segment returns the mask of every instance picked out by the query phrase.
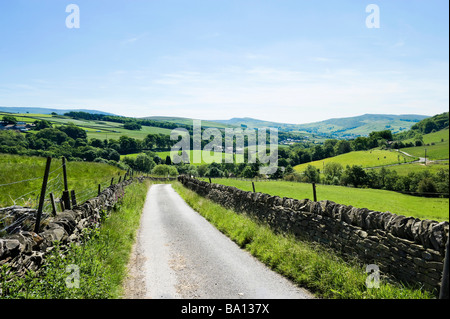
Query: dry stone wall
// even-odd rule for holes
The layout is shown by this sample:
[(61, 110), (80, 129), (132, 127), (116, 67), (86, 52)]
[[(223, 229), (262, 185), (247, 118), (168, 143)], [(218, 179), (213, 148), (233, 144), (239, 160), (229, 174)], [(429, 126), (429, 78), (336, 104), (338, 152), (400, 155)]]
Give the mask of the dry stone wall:
[(299, 238), (321, 243), (330, 247), (344, 256), (356, 256), (363, 263), (377, 265), (383, 275), (408, 283), (421, 283), (426, 289), (439, 291), (445, 254), (445, 248), (449, 231), (449, 222), (440, 222), (396, 215), (389, 212), (380, 212), (338, 204), (330, 201), (313, 202), (307, 199), (299, 200), (260, 193), (247, 192), (237, 188), (216, 184), (212, 184), (185, 176), (180, 176), (179, 180), (183, 185), (201, 195), (237, 212), (244, 212), (271, 226), (275, 230), (292, 233)]
[[(56, 242), (61, 246), (67, 246), (81, 241), (83, 236), (83, 229), (89, 228), (93, 228), (99, 225), (102, 212), (109, 211), (124, 194), (124, 188), (135, 180), (143, 181), (141, 177), (124, 181), (106, 188), (99, 196), (93, 198), (78, 206), (73, 207), (72, 210), (67, 210), (57, 213), (56, 217), (51, 217), (46, 220), (41, 225), (39, 233), (27, 231), (19, 231), (13, 234), (0, 238), (0, 267), (7, 263), (18, 276), (22, 275), (29, 269), (35, 271), (43, 264), (45, 256), (52, 250)], [(17, 209), (24, 210), (24, 208), (16, 207)]]

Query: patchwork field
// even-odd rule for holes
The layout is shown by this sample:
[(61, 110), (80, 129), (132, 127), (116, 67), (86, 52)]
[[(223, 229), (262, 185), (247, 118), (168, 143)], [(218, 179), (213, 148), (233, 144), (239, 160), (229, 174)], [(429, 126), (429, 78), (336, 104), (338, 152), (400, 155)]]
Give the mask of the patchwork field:
[(414, 161), (417, 158), (412, 158), (395, 151), (381, 150), (375, 150), (363, 151), (355, 151), (333, 157), (311, 162), (298, 165), (294, 167), (294, 171), (303, 172), (309, 164), (321, 170), (327, 163), (332, 162), (339, 163), (344, 167), (347, 165), (359, 165), (365, 168), (370, 167), (374, 167), (390, 165), (397, 164)]
[[(56, 116), (40, 114), (12, 114), (19, 121), (22, 121), (28, 123), (32, 123), (37, 120), (46, 120), (52, 123), (56, 127), (60, 125), (65, 125), (69, 123), (72, 123), (85, 130), (89, 139), (93, 138), (97, 138), (102, 140), (107, 139), (118, 139), (123, 135), (134, 138), (143, 140), (148, 134), (162, 134), (169, 135), (172, 130), (158, 127), (142, 126), (142, 130), (130, 130), (124, 129), (122, 123), (104, 121), (100, 121), (78, 120), (63, 116)], [(11, 115), (11, 114), (0, 112), (0, 117), (6, 114)]]

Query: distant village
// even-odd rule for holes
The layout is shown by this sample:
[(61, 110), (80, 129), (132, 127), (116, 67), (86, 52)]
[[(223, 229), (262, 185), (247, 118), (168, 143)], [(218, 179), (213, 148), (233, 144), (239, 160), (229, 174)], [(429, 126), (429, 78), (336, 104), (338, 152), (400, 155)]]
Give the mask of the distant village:
[(12, 130), (14, 131), (25, 132), (35, 127), (35, 123), (17, 122), (14, 124), (11, 123), (6, 121), (0, 121), (0, 130)]

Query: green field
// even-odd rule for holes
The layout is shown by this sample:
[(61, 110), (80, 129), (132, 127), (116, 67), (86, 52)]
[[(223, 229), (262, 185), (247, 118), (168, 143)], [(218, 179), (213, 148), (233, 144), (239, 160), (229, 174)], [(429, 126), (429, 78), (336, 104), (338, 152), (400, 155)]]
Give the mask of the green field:
[[(449, 198), (428, 198), (406, 195), (391, 191), (370, 189), (352, 188), (340, 186), (322, 185), (317, 185), (317, 200), (329, 200), (341, 204), (362, 208), (367, 208), (371, 210), (384, 212), (388, 211), (398, 215), (411, 216), (423, 219), (430, 219), (440, 221), (449, 221)], [(278, 196), (298, 199), (313, 198), (312, 185), (307, 183), (301, 183), (281, 181), (263, 181), (259, 182), (255, 182), (255, 191)], [(246, 191), (252, 191), (252, 185), (251, 181), (247, 181), (231, 179), (212, 179), (212, 183), (217, 183), (229, 186), (233, 186)]]
[[(396, 171), (399, 176), (405, 176), (412, 172), (417, 173), (425, 171), (428, 171), (433, 174), (437, 173), (441, 169), (449, 169), (449, 161), (437, 161), (435, 162), (427, 163), (427, 166), (423, 163), (409, 163), (405, 164), (386, 167), (388, 169), (392, 171)], [(373, 168), (376, 170), (381, 170), (381, 168)]]
[(374, 167), (390, 165), (413, 161), (415, 159), (404, 155), (398, 152), (394, 151), (382, 150), (375, 149), (367, 151), (355, 151), (333, 157), (328, 158), (321, 160), (311, 162), (298, 165), (294, 167), (294, 171), (303, 172), (309, 164), (323, 171), (323, 166), (330, 162), (340, 163), (344, 167), (347, 165), (359, 165), (365, 168), (370, 167)]
[[(36, 208), (42, 185), (42, 179), (45, 169), (46, 159), (41, 157), (32, 157), (4, 154), (0, 154), (0, 199), (0, 207), (4, 207), (16, 204), (16, 205), (25, 206)], [(117, 183), (120, 174), (123, 176), (125, 172), (116, 167), (106, 164), (90, 162), (66, 162), (69, 190), (75, 190), (77, 201), (80, 203), (90, 198), (97, 196), (98, 184), (101, 184), (103, 189), (110, 185), (112, 176)], [(47, 190), (47, 199), (49, 193), (53, 192), (55, 197), (59, 198), (63, 189), (62, 161), (59, 159), (52, 159)], [(48, 210), (49, 204), (47, 201), (46, 207)]]
[[(400, 150), (417, 157), (425, 157), (425, 149), (427, 159), (436, 160), (449, 159), (449, 129), (445, 129), (436, 132), (423, 135), (423, 143), (428, 145), (407, 148), (403, 148)], [(414, 142), (414, 139), (408, 139), (403, 142)]]
[[(103, 121), (99, 121), (79, 120), (64, 116), (56, 116), (40, 114), (13, 114), (17, 121), (22, 121), (28, 123), (32, 123), (37, 120), (46, 120), (52, 123), (55, 127), (72, 123), (85, 130), (87, 134), (88, 139), (96, 138), (101, 140), (108, 139), (115, 139), (117, 140), (123, 135), (137, 139), (143, 140), (148, 134), (162, 134), (169, 135), (172, 131), (169, 129), (157, 127), (143, 126), (141, 130), (130, 130), (124, 129), (122, 123)], [(0, 112), (0, 118), (4, 115), (11, 115), (11, 114)]]
[(440, 143), (435, 145), (406, 148), (402, 148), (401, 151), (402, 151), (417, 157), (425, 157), (425, 153), (426, 154), (427, 160), (434, 160), (449, 159), (449, 146), (448, 142), (446, 143)]
[[(199, 165), (208, 164), (212, 162), (213, 161), (208, 161), (210, 160), (205, 157), (209, 154), (206, 152), (199, 150), (190, 150), (190, 161), (191, 165)], [(160, 158), (164, 159), (168, 156), (171, 156), (172, 161), (173, 159), (170, 151), (166, 151), (164, 152), (157, 152), (157, 154)], [(224, 158), (225, 153), (221, 153), (222, 155), (220, 160), (220, 155), (218, 155), (217, 162), (221, 163), (223, 161), (224, 163), (225, 156)], [(194, 159), (194, 155), (200, 157), (201, 162), (194, 162), (195, 158)], [(211, 156), (213, 155), (211, 151)]]

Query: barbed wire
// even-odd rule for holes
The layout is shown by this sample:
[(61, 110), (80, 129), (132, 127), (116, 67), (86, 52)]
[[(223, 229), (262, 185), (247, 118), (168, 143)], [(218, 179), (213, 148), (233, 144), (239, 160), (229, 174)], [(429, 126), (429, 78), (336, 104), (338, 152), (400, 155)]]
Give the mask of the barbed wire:
[[(13, 204), (16, 205), (23, 201), (23, 206), (25, 205), (31, 210), (18, 217), (12, 210), (0, 219), (0, 233), (5, 231), (9, 233), (15, 232), (19, 229), (24, 230), (31, 230), (34, 225), (36, 214), (33, 210), (37, 211), (41, 191), (41, 187), (28, 190), (28, 191), (13, 199), (10, 194), (9, 196)], [(53, 206), (50, 199), (46, 198), (48, 194), (62, 194), (65, 189), (63, 179), (62, 172), (60, 172), (47, 181), (47, 185), (44, 197), (45, 197), (42, 212), (41, 221), (42, 222), (49, 218), (53, 212)], [(77, 193), (78, 189), (74, 192), (78, 203), (83, 203), (92, 198), (96, 197), (98, 194), (98, 185), (100, 185), (100, 190), (103, 190), (111, 185), (111, 178), (116, 176), (111, 176), (97, 183), (92, 187), (86, 187)], [(44, 177), (34, 177), (31, 178), (4, 184), (0, 184), (0, 187), (7, 186), (42, 179)], [(64, 165), (61, 165), (49, 172), (49, 177), (53, 174), (57, 173)], [(61, 196), (56, 195), (54, 198), (55, 203), (57, 202), (61, 202)], [(9, 217), (14, 219), (11, 224), (6, 225), (5, 222)], [(32, 222), (25, 224), (26, 220), (32, 220)]]

